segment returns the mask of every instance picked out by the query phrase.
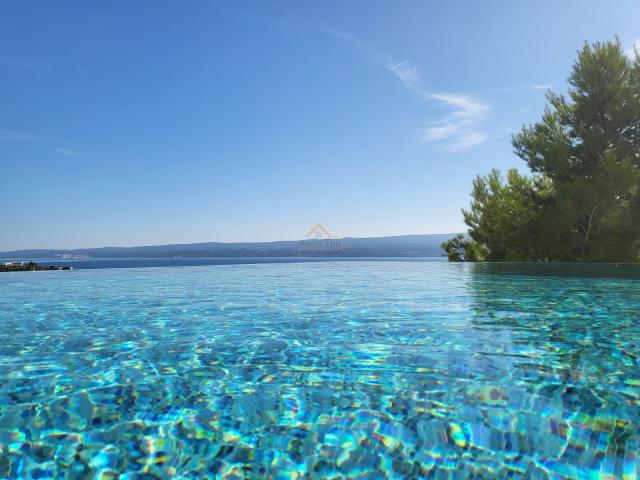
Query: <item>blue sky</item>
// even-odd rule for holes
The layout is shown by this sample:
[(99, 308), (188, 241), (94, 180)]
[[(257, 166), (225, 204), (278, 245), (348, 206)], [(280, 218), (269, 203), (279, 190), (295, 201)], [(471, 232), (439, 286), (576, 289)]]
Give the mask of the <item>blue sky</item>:
[(463, 231), (460, 209), (468, 204), (471, 179), (494, 168), (524, 167), (511, 151), (510, 136), (524, 124), (536, 121), (542, 112), (546, 88), (563, 92), (577, 49), (586, 41), (619, 39), (627, 49), (640, 39), (640, 1), (485, 1), (214, 2), (204, 1), (79, 2), (9, 1), (0, 2), (0, 166), (3, 180), (0, 190), (0, 250), (48, 247), (57, 248), (218, 241), (300, 239), (317, 222), (338, 236), (369, 236)]

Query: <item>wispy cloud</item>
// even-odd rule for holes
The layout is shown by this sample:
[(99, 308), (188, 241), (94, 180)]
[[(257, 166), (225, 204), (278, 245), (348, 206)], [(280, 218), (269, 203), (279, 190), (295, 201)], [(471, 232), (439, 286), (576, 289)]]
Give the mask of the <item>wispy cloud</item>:
[(445, 141), (442, 148), (446, 151), (458, 151), (465, 150), (487, 141), (487, 135), (479, 130), (480, 122), (489, 110), (487, 105), (469, 96), (449, 94), (434, 94), (430, 97), (441, 102), (453, 109), (451, 113), (440, 120), (427, 123), (421, 134), (422, 140), (427, 143)]
[(533, 84), (529, 87), (535, 90), (548, 90), (553, 87), (552, 86), (551, 84)]
[(20, 69), (31, 70), (41, 69), (47, 65), (43, 62), (26, 59), (20, 59), (0, 58), (0, 68)]
[(62, 147), (53, 147), (49, 149), (49, 150), (55, 153), (58, 153), (67, 156), (77, 157), (82, 158), (86, 158), (86, 155), (81, 152), (78, 151), (73, 149)]
[(407, 60), (396, 63), (387, 63), (385, 66), (389, 71), (402, 81), (403, 84), (409, 89), (423, 96), (429, 96), (428, 93), (423, 90), (421, 86), (421, 80), (417, 66), (412, 62)]
[[(466, 150), (485, 142), (491, 136), (486, 133), (486, 119), (491, 111), (489, 104), (479, 98), (479, 95), (485, 96), (492, 93), (522, 92), (526, 90), (540, 92), (550, 90), (553, 85), (546, 83), (538, 83), (501, 86), (482, 90), (479, 94), (439, 92), (426, 87), (422, 79), (418, 65), (410, 60), (398, 61), (366, 44), (354, 35), (333, 28), (315, 27), (318, 31), (346, 43), (374, 62), (380, 65), (402, 82), (405, 88), (425, 101), (434, 104), (439, 104), (450, 111), (442, 117), (429, 122), (419, 131), (418, 138), (420, 142), (436, 144), (443, 151), (452, 152)], [(640, 47), (640, 39), (635, 43)]]
[(552, 88), (552, 84), (539, 84), (536, 83), (532, 84), (508, 85), (489, 88), (481, 90), (484, 93), (498, 93), (502, 92), (506, 93), (515, 92), (520, 92), (524, 90), (544, 91), (548, 90)]
[(637, 38), (629, 48), (624, 51), (625, 55), (631, 59), (635, 59), (635, 52), (636, 50), (640, 52), (640, 38)]
[(19, 142), (48, 142), (53, 140), (48, 137), (43, 136), (24, 131), (18, 130), (4, 129), (0, 129), (0, 141)]
[(466, 133), (459, 136), (453, 141), (448, 143), (443, 146), (444, 151), (452, 152), (456, 152), (466, 150), (474, 146), (485, 142), (488, 138), (487, 134), (480, 132), (469, 132), (471, 133)]
[(404, 86), (414, 94), (429, 102), (439, 103), (452, 110), (449, 114), (438, 120), (430, 122), (421, 130), (418, 136), (419, 140), (425, 143), (438, 143), (443, 151), (456, 151), (468, 149), (485, 141), (488, 137), (479, 130), (481, 120), (489, 110), (489, 106), (476, 99), (471, 95), (447, 93), (436, 93), (429, 90), (424, 85), (417, 65), (410, 60), (396, 61), (389, 56), (367, 46), (356, 37), (348, 33), (331, 28), (317, 27), (317, 30), (338, 40), (348, 43), (363, 53), (374, 62), (379, 64), (401, 81)]
[(321, 32), (332, 36), (340, 40), (348, 42), (352, 42), (356, 41), (356, 37), (350, 34), (336, 29), (319, 26), (315, 28)]
[(452, 109), (451, 113), (438, 120), (430, 122), (422, 129), (419, 136), (420, 140), (426, 143), (441, 142), (441, 146), (444, 151), (459, 151), (467, 149), (486, 141), (487, 135), (478, 130), (480, 121), (490, 109), (489, 106), (470, 95), (446, 93), (432, 93), (423, 87), (423, 83), (417, 65), (408, 60), (394, 63), (388, 63), (384, 66), (399, 79), (412, 92), (428, 100), (438, 102)]
[(73, 148), (66, 146), (60, 146), (61, 140), (26, 131), (7, 129), (0, 129), (0, 142), (8, 142), (25, 144), (30, 147), (72, 157), (87, 158), (85, 154)]
[(354, 49), (364, 56), (368, 58), (374, 62), (384, 66), (388, 63), (389, 59), (386, 55), (372, 48), (354, 35), (340, 30), (320, 26), (316, 26), (315, 29), (319, 32), (334, 38), (339, 41), (349, 44)]

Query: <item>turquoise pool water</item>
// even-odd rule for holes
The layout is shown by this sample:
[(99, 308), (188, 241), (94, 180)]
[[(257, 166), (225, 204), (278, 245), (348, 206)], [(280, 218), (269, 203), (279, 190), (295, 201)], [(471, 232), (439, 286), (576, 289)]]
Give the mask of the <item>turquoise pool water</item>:
[(613, 478), (636, 479), (640, 472), (640, 271), (634, 268), (596, 267), (503, 266), (397, 262), (322, 263), (92, 270), (68, 272), (7, 273), (0, 276), (0, 478), (318, 478)]

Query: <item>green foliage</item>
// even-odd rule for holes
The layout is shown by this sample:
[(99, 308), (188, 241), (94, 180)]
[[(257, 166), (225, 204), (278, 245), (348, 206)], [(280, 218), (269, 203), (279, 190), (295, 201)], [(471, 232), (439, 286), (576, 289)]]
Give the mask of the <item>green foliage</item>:
[(537, 233), (539, 226), (539, 219), (551, 193), (549, 180), (541, 176), (528, 177), (518, 173), (516, 169), (509, 169), (505, 183), (499, 171), (494, 169), (491, 173), (485, 176), (479, 176), (473, 181), (472, 201), (470, 209), (463, 212), (465, 222), (470, 228), (469, 235), (473, 241), (485, 247), (486, 252), (485, 259), (490, 261), (531, 259), (540, 254), (539, 244), (531, 241), (531, 236)]
[[(509, 170), (505, 182), (497, 170), (474, 179), (471, 208), (463, 212), (471, 240), (487, 249), (486, 259), (492, 261), (587, 261), (636, 262), (640, 259), (640, 58), (636, 52), (634, 61), (626, 58), (618, 41), (583, 46), (569, 79), (570, 87), (567, 97), (548, 93), (548, 105), (539, 123), (525, 127), (512, 139), (516, 154), (525, 161), (533, 175), (529, 176), (520, 175), (515, 169)], [(465, 246), (463, 237), (453, 251), (464, 251)], [(462, 254), (461, 259), (471, 260)]]
[(442, 243), (441, 246), (446, 253), (449, 261), (456, 262), (470, 261), (475, 262), (485, 260), (487, 255), (486, 247), (480, 243), (467, 239), (463, 234), (459, 234), (451, 239)]

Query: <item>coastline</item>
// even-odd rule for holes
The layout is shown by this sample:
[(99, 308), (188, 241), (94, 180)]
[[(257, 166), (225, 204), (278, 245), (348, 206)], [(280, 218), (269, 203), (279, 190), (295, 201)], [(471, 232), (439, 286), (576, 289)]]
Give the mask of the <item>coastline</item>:
[[(66, 260), (41, 258), (32, 261), (63, 268), (69, 267), (75, 270), (94, 269), (127, 268), (154, 267), (187, 266), (228, 265), (255, 264), (296, 263), (341, 262), (374, 261), (419, 262), (447, 262), (446, 257), (350, 257), (327, 257), (313, 256), (311, 257), (204, 257), (182, 258), (108, 258), (70, 259)], [(16, 261), (24, 261), (24, 259), (9, 258), (11, 259), (0, 259), (1, 262)]]

